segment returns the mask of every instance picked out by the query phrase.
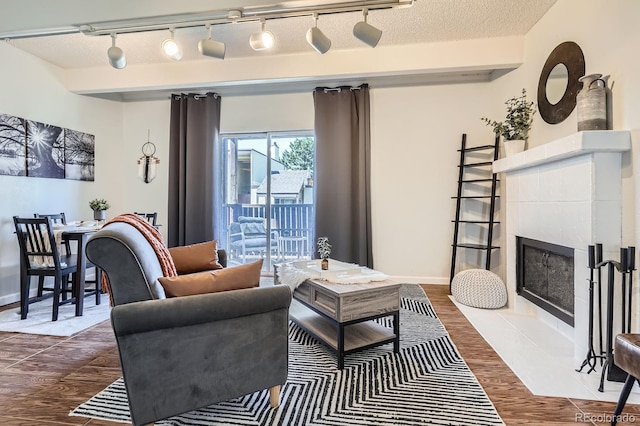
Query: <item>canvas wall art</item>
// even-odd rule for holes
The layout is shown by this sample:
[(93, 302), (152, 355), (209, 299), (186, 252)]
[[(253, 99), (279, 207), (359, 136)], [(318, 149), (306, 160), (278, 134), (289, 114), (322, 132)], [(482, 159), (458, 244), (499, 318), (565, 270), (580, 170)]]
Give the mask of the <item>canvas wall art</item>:
[(6, 175), (95, 181), (95, 136), (87, 133), (0, 113), (0, 175)]
[(94, 181), (95, 136), (87, 133), (69, 129), (65, 129), (65, 157), (65, 177), (69, 179), (90, 181)]
[(26, 176), (26, 159), (25, 152), (26, 148), (25, 139), (25, 124), (24, 119), (6, 114), (0, 114), (0, 175)]
[(26, 125), (27, 161), (27, 176), (34, 177), (57, 178), (64, 179), (64, 134), (62, 128), (31, 120), (27, 120)]

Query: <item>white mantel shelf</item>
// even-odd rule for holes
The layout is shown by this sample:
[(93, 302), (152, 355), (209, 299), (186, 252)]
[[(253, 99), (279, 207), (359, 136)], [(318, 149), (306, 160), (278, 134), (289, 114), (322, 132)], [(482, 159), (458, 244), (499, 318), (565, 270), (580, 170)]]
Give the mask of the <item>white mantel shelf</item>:
[(493, 165), (493, 173), (514, 171), (557, 161), (581, 155), (599, 152), (623, 152), (631, 149), (631, 137), (629, 131), (615, 131), (603, 130), (601, 131), (582, 131), (537, 147), (495, 161)]

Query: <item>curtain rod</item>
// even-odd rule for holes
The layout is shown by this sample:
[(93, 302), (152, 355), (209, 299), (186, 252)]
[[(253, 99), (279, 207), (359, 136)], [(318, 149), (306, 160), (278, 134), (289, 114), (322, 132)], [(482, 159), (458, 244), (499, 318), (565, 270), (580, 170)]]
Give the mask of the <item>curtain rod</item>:
[[(325, 92), (323, 93), (333, 92), (331, 91), (341, 92), (342, 90), (348, 88), (345, 86), (341, 87), (331, 88), (316, 88), (316, 90), (321, 90)], [(348, 87), (351, 91), (360, 90), (364, 87), (369, 85), (365, 83), (364, 83), (359, 86), (353, 87)]]

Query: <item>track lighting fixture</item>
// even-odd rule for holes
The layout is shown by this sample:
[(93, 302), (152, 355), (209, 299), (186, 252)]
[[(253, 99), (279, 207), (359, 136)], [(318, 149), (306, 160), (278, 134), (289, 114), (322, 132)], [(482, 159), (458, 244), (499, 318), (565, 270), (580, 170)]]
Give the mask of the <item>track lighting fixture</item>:
[(225, 55), (226, 48), (225, 44), (214, 40), (211, 37), (211, 25), (207, 23), (206, 28), (208, 32), (208, 38), (200, 40), (198, 44), (198, 48), (199, 52), (203, 55), (208, 56), (219, 59), (224, 59)]
[(116, 32), (111, 34), (112, 42), (112, 46), (108, 49), (107, 53), (110, 65), (117, 69), (123, 69), (126, 65), (126, 58), (124, 53), (122, 49), (116, 46), (116, 40), (117, 36)]
[(353, 29), (353, 35), (358, 39), (372, 47), (376, 47), (382, 35), (382, 31), (378, 29), (367, 23), (368, 8), (363, 10), (364, 21), (357, 22)]
[(249, 41), (251, 48), (256, 51), (261, 51), (273, 47), (275, 42), (275, 38), (273, 34), (269, 31), (265, 30), (265, 20), (260, 18), (261, 27), (261, 31), (257, 33), (252, 34)]
[(235, 9), (218, 9), (186, 14), (155, 15), (130, 19), (94, 22), (60, 28), (52, 28), (46, 31), (39, 30), (34, 33), (26, 33), (0, 30), (0, 40), (10, 38), (21, 38), (80, 33), (89, 36), (101, 36), (112, 35), (114, 44), (108, 51), (109, 63), (115, 68), (123, 68), (127, 65), (124, 53), (116, 44), (116, 35), (157, 31), (166, 31), (168, 28), (172, 35), (161, 44), (167, 56), (179, 61), (183, 56), (180, 47), (174, 39), (175, 29), (202, 27), (204, 24), (208, 31), (208, 37), (199, 41), (198, 49), (202, 55), (224, 59), (226, 52), (226, 45), (211, 38), (211, 26), (252, 22), (260, 21), (261, 31), (251, 35), (249, 39), (252, 50), (260, 51), (274, 47), (276, 37), (269, 31), (265, 30), (266, 21), (271, 20), (312, 15), (316, 24), (306, 32), (307, 42), (320, 54), (326, 53), (331, 47), (332, 42), (318, 27), (318, 15), (329, 16), (341, 13), (363, 13), (363, 20), (355, 24), (353, 28), (354, 37), (371, 47), (376, 47), (382, 35), (382, 31), (369, 24), (367, 20), (369, 11), (373, 10), (380, 11), (384, 10), (410, 7), (418, 0), (371, 0), (361, 1), (339, 0), (324, 0), (322, 1), (282, 1), (267, 5)]
[(306, 40), (318, 53), (323, 54), (327, 52), (331, 46), (331, 41), (317, 26), (318, 14), (314, 12), (313, 17), (315, 23), (313, 27), (308, 30), (306, 34)]
[(174, 29), (170, 27), (170, 31), (171, 37), (164, 40), (162, 44), (162, 48), (165, 54), (171, 58), (175, 60), (180, 60), (182, 57), (182, 51), (180, 47), (174, 39)]

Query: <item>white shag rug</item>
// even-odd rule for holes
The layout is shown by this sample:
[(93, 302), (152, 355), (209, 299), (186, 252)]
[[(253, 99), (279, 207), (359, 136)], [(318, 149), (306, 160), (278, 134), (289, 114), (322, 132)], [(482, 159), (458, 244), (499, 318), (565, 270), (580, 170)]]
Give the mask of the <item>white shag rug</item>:
[(109, 298), (107, 294), (101, 294), (101, 305), (95, 305), (95, 296), (88, 296), (84, 298), (83, 316), (75, 317), (75, 304), (66, 304), (59, 307), (58, 321), (52, 322), (53, 300), (49, 298), (29, 305), (27, 319), (21, 320), (19, 307), (0, 312), (0, 331), (59, 336), (70, 336), (109, 318), (110, 314)]

